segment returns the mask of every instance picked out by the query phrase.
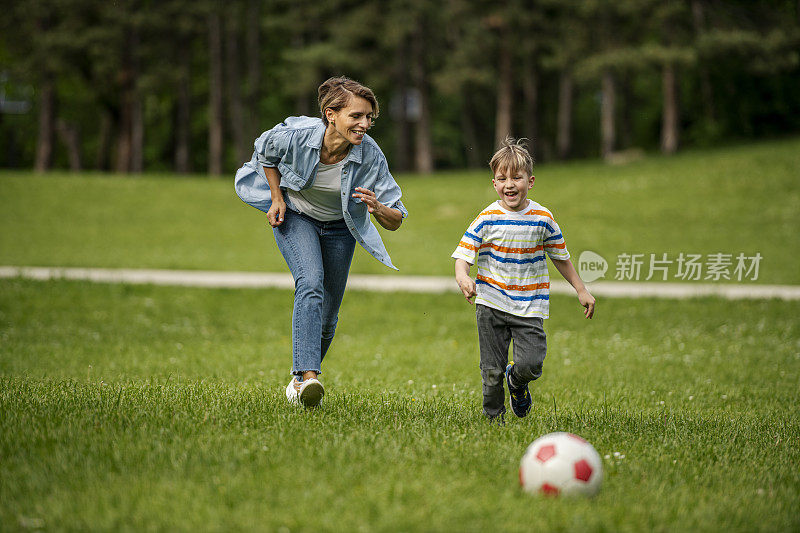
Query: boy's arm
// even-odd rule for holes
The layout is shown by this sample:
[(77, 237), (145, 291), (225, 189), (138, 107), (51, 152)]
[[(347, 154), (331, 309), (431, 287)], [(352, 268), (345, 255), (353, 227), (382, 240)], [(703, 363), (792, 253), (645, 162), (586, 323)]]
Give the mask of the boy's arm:
[(552, 259), (553, 263), (559, 272), (570, 285), (576, 290), (580, 303), (585, 309), (584, 313), (587, 318), (591, 319), (594, 313), (595, 305), (595, 299), (589, 292), (579, 275), (576, 271), (570, 259)]
[(466, 260), (458, 258), (455, 261), (455, 278), (466, 300), (471, 304), (473, 303), (472, 298), (476, 296), (476, 282), (469, 276), (469, 272), (471, 265)]

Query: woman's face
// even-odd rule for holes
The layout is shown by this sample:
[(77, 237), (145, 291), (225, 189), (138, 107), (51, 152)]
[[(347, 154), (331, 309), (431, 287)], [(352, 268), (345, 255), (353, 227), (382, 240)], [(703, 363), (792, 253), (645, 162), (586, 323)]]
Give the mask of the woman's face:
[(357, 145), (361, 143), (366, 132), (372, 125), (373, 108), (369, 101), (361, 97), (353, 96), (345, 107), (337, 111), (334, 111), (330, 109), (326, 110), (329, 127), (333, 127), (336, 133), (352, 144)]

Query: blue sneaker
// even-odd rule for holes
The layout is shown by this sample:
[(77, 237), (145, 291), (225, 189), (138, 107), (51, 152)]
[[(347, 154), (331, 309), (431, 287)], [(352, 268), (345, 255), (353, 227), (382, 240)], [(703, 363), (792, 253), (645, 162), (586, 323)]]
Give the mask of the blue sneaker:
[(512, 362), (507, 365), (505, 372), (506, 382), (509, 390), (511, 407), (514, 414), (518, 417), (525, 417), (530, 411), (532, 405), (532, 401), (527, 384), (520, 388), (513, 388), (511, 383), (510, 376), (514, 363)]

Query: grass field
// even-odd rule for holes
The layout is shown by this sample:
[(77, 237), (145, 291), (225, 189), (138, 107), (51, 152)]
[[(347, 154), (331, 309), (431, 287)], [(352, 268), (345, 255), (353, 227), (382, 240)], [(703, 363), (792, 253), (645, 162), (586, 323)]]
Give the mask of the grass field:
[[(291, 291), (202, 289), (0, 279), (0, 530), (411, 531), (800, 531), (800, 301), (600, 299), (595, 320), (586, 321), (574, 297), (552, 296), (545, 375), (533, 385), (534, 410), (525, 420), (509, 416), (506, 427), (489, 426), (482, 416), (474, 311), (460, 296), (348, 291), (323, 378), (328, 391), (322, 408), (309, 411), (288, 407), (283, 390), (289, 379)], [(555, 212), (574, 255), (587, 248), (609, 257), (619, 253), (762, 253), (761, 282), (800, 284), (800, 185), (800, 139), (642, 160), (619, 168), (587, 163), (542, 166), (537, 173), (536, 197)], [(285, 271), (262, 217), (234, 196), (231, 180), (57, 176), (4, 173), (0, 175), (0, 264)], [(451, 274), (450, 252), (474, 213), (493, 199), (486, 173), (450, 173), (430, 177), (399, 176), (411, 215), (399, 232), (385, 234), (394, 260), (405, 274)], [(517, 468), (524, 448), (539, 435), (557, 430), (572, 431), (590, 440), (604, 458), (605, 480), (599, 495), (589, 501), (529, 497), (517, 488)], [(353, 271), (392, 274), (361, 252)]]
[[(553, 210), (575, 259), (584, 249), (600, 253), (612, 266), (606, 276), (613, 279), (615, 258), (621, 253), (665, 254), (674, 261), (679, 253), (763, 255), (758, 280), (762, 283), (800, 284), (800, 187), (797, 182), (800, 165), (800, 138), (746, 146), (684, 153), (674, 157), (652, 157), (620, 167), (594, 162), (547, 164), (537, 168), (533, 198)], [(10, 265), (286, 271), (262, 213), (242, 203), (234, 194), (232, 169), (228, 180), (166, 178), (114, 179), (98, 175), (33, 177), (30, 173), (0, 172), (0, 264)], [(439, 173), (433, 176), (398, 176), (410, 215), (398, 232), (384, 232), (390, 254), (403, 275), (453, 275), (450, 255), (470, 221), (496, 197), (487, 171)], [(391, 274), (389, 270), (359, 249), (352, 272)], [(678, 269), (673, 265), (668, 281), (673, 281)]]
[[(609, 531), (675, 530), (784, 531), (800, 529), (800, 416), (800, 339), (798, 302), (698, 300), (604, 300), (594, 321), (584, 321), (574, 298), (554, 297), (545, 374), (533, 389), (534, 410), (527, 419), (510, 418), (506, 427), (490, 427), (480, 415), (480, 384), (472, 310), (457, 296), (347, 293), (339, 331), (322, 375), (329, 391), (323, 408), (311, 412), (287, 407), (282, 391), (288, 379), (290, 292), (275, 290), (220, 290), (0, 280), (0, 523), (7, 529), (386, 531)], [(605, 458), (605, 484), (598, 497), (587, 502), (532, 498), (517, 490), (516, 470), (525, 446), (537, 436), (555, 430), (571, 430), (590, 440)]]

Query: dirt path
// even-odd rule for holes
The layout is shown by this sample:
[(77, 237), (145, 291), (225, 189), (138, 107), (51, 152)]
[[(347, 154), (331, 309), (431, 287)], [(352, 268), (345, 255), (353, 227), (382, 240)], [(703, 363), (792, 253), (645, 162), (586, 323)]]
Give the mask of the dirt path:
[[(273, 273), (124, 269), (37, 267), (0, 266), (0, 278), (20, 278), (40, 280), (61, 279), (94, 281), (92, 282), (168, 285), (220, 288), (274, 288), (293, 289), (293, 281), (289, 273)], [(800, 286), (717, 283), (699, 283), (611, 282), (604, 281), (589, 284), (590, 291), (597, 296), (634, 298), (643, 297), (668, 298), (687, 298), (709, 296), (717, 296), (730, 299), (760, 299), (775, 298), (787, 300), (800, 300)], [(434, 293), (457, 292), (458, 289), (452, 277), (442, 277), (351, 274), (348, 285), (351, 290), (387, 292), (411, 292)], [(553, 280), (551, 284), (551, 292), (558, 294), (573, 294), (572, 288), (563, 280)]]

